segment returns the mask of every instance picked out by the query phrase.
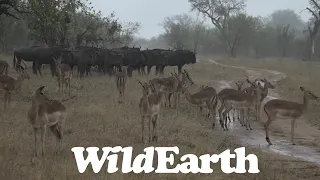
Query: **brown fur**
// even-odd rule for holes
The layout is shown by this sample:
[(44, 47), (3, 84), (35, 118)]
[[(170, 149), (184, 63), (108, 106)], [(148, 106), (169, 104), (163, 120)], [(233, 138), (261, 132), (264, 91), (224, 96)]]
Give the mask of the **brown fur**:
[(205, 86), (201, 91), (200, 91), (191, 95), (188, 91), (188, 88), (185, 92), (185, 96), (188, 101), (192, 104), (193, 104), (197, 105), (200, 109), (200, 114), (203, 115), (203, 108), (206, 107), (207, 107), (209, 111), (212, 115), (213, 119), (212, 128), (216, 127), (215, 126), (215, 114), (217, 102), (217, 95), (216, 90), (212, 87)]
[(278, 99), (274, 99), (267, 102), (264, 106), (264, 110), (267, 115), (268, 119), (265, 125), (265, 127), (266, 139), (269, 144), (272, 145), (271, 141), (270, 141), (268, 132), (270, 124), (276, 119), (279, 118), (289, 118), (292, 120), (291, 123), (291, 140), (293, 145), (295, 145), (294, 136), (294, 127), (296, 119), (300, 118), (308, 109), (309, 99), (316, 100), (320, 98), (309, 91), (300, 86), (300, 90), (304, 93), (303, 100), (303, 104), (290, 101)]
[[(151, 137), (152, 135), (152, 141), (156, 141), (158, 140), (157, 131), (157, 120), (160, 112), (162, 101), (164, 94), (164, 92), (156, 90), (153, 84), (146, 85), (148, 84), (144, 83), (141, 83), (140, 81), (138, 82), (142, 85), (143, 91), (143, 95), (141, 99), (140, 100), (139, 107), (141, 116), (142, 136), (142, 142), (144, 142), (144, 127), (146, 117), (148, 120), (149, 138), (149, 142), (151, 142)], [(149, 92), (147, 88), (151, 87), (153, 92)], [(153, 131), (151, 135), (151, 123), (152, 121), (152, 127)]]
[(65, 64), (61, 64), (62, 59), (61, 57), (59, 58), (54, 58), (55, 65), (56, 71), (57, 80), (59, 88), (59, 95), (62, 95), (64, 91), (63, 90), (63, 84), (65, 84), (66, 88), (68, 85), (69, 93), (69, 97), (71, 93), (70, 91), (71, 85), (72, 71), (69, 65)]
[[(178, 89), (179, 83), (179, 78), (176, 76), (172, 74), (172, 76), (163, 78), (155, 78), (151, 80), (150, 79), (150, 83), (154, 85), (157, 91), (159, 91), (160, 90), (165, 92), (165, 105), (167, 108), (167, 106), (171, 107), (170, 96), (171, 93), (176, 93), (174, 92)], [(175, 101), (174, 107), (178, 106), (177, 105)]]
[(119, 93), (119, 98), (118, 103), (122, 103), (124, 98), (125, 86), (126, 86), (127, 76), (125, 72), (117, 72), (116, 74), (115, 72), (116, 82), (117, 89)]
[(63, 144), (63, 127), (66, 115), (66, 108), (60, 101), (56, 100), (52, 100), (45, 96), (42, 92), (44, 85), (35, 91), (32, 97), (32, 104), (28, 112), (28, 119), (32, 126), (34, 130), (35, 144), (35, 154), (37, 158), (39, 155), (39, 145), (38, 140), (39, 132), (41, 135), (41, 143), (42, 157), (46, 156), (45, 155), (44, 147), (45, 143), (45, 136), (48, 126), (57, 139), (57, 144), (59, 141), (59, 147), (57, 153), (61, 152)]
[[(256, 90), (253, 95), (248, 94), (244, 92), (236, 90), (225, 90), (229, 93), (224, 94), (220, 92), (218, 96), (221, 102), (221, 106), (219, 110), (220, 122), (221, 125), (224, 130), (228, 130), (227, 125), (226, 115), (232, 108), (235, 109), (239, 109), (242, 115), (241, 114), (242, 123), (244, 123), (244, 118), (243, 113), (245, 109), (251, 108), (255, 107), (258, 102), (259, 101), (261, 96), (260, 91), (261, 91), (259, 87), (258, 87), (254, 84), (251, 85), (254, 86)], [(246, 127), (251, 129), (250, 119), (248, 116), (247, 119)], [(223, 113), (222, 110), (225, 109)], [(248, 82), (250, 82), (249, 79)]]
[(30, 79), (29, 75), (27, 74), (25, 70), (17, 70), (18, 74), (18, 78), (16, 79), (6, 75), (0, 75), (0, 88), (1, 88), (5, 91), (4, 96), (4, 109), (6, 109), (7, 104), (9, 107), (11, 99), (12, 96), (12, 92), (15, 91), (21, 90), (21, 86), (24, 79)]

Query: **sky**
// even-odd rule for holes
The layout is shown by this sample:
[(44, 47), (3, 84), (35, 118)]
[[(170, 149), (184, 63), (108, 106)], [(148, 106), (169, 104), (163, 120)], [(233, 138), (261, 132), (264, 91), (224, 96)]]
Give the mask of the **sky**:
[[(139, 22), (142, 26), (138, 35), (138, 36), (146, 38), (150, 38), (158, 35), (164, 31), (161, 25), (165, 17), (181, 14), (187, 13), (191, 14), (195, 17), (197, 16), (197, 12), (191, 12), (191, 7), (188, 0), (91, 0), (92, 3), (95, 9), (101, 10), (104, 16), (108, 15), (114, 11), (116, 16), (119, 17), (120, 22), (128, 22), (130, 21)], [(265, 17), (269, 15), (274, 11), (280, 9), (291, 9), (300, 15), (303, 20), (308, 20), (309, 15), (306, 11), (299, 13), (308, 6), (308, 0), (247, 0), (247, 4), (246, 11), (249, 15), (253, 15), (255, 16), (259, 15)]]

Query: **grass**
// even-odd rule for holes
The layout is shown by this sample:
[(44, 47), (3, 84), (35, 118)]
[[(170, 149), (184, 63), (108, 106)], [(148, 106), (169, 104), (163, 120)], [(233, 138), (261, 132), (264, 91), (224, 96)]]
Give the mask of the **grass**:
[[(281, 179), (285, 180), (300, 179), (318, 179), (320, 175), (318, 167), (306, 162), (295, 160), (291, 158), (263, 152), (256, 148), (247, 147), (247, 153), (255, 153), (259, 159), (260, 174), (225, 174), (220, 171), (220, 164), (212, 164), (213, 174), (123, 174), (119, 173), (107, 174), (105, 166), (99, 174), (94, 174), (89, 167), (83, 175), (78, 173), (73, 154), (70, 148), (77, 146), (96, 146), (100, 147), (111, 146), (132, 146), (136, 154), (140, 153), (142, 149), (148, 146), (178, 146), (181, 154), (193, 153), (198, 155), (205, 154), (217, 154), (227, 149), (233, 149), (241, 146), (232, 135), (227, 135), (219, 129), (211, 130), (211, 119), (200, 118), (195, 115), (198, 109), (188, 104), (183, 96), (179, 110), (164, 108), (159, 118), (158, 134), (159, 138), (158, 143), (144, 144), (140, 143), (141, 135), (140, 119), (138, 107), (138, 103), (141, 96), (141, 89), (139, 84), (133, 79), (146, 80), (146, 77), (139, 76), (135, 73), (133, 78), (128, 81), (124, 104), (117, 104), (118, 97), (114, 79), (107, 76), (100, 76), (96, 75), (79, 80), (75, 77), (72, 81), (72, 95), (76, 95), (76, 98), (64, 103), (68, 110), (66, 125), (67, 132), (65, 136), (64, 150), (60, 156), (54, 155), (55, 145), (53, 134), (48, 133), (46, 144), (46, 160), (34, 165), (30, 164), (34, 152), (33, 131), (27, 119), (27, 113), (31, 103), (30, 98), (34, 90), (42, 85), (46, 85), (46, 93), (49, 97), (57, 98), (57, 82), (48, 73), (42, 78), (32, 75), (31, 79), (24, 82), (22, 86), (22, 93), (13, 95), (11, 104), (5, 113), (1, 108), (0, 137), (0, 179), (13, 180), (18, 179), (29, 180), (40, 179), (53, 180), (75, 179), (79, 180), (98, 179), (124, 179), (141, 180), (164, 179), (172, 180), (179, 179), (235, 179), (244, 180), (257, 179), (262, 180)], [(198, 85), (202, 84), (211, 85), (213, 80), (232, 80), (246, 75), (243, 71), (215, 66), (208, 62), (202, 61), (192, 66), (187, 66), (190, 75)], [(166, 72), (174, 71), (171, 67)], [(16, 76), (12, 70), (11, 75)]]
[[(299, 88), (300, 86), (304, 87), (309, 90), (313, 93), (320, 97), (320, 85), (317, 78), (320, 77), (320, 62), (310, 62), (292, 59), (281, 59), (277, 58), (269, 59), (247, 59), (243, 58), (239, 59), (230, 59), (220, 59), (219, 62), (223, 62), (224, 64), (241, 65), (241, 66), (274, 70), (286, 73), (288, 77), (282, 81), (277, 85), (276, 89), (280, 94), (284, 98), (299, 102), (302, 102), (302, 93)], [(319, 110), (320, 104), (319, 102), (312, 102), (309, 109), (305, 116), (310, 123), (315, 126), (320, 130), (320, 124), (319, 117), (320, 119), (320, 114)]]

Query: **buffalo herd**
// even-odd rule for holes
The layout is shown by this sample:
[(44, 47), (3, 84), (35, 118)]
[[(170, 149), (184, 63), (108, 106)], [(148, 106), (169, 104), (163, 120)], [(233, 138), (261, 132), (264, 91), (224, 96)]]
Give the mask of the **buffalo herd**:
[(177, 66), (180, 74), (182, 67), (186, 64), (192, 64), (196, 63), (196, 54), (188, 50), (177, 50), (151, 49), (141, 50), (141, 48), (124, 46), (124, 47), (110, 49), (93, 47), (78, 47), (72, 48), (65, 46), (44, 47), (34, 46), (32, 47), (22, 48), (14, 50), (14, 56), (13, 63), (14, 67), (22, 67), (20, 63), (28, 62), (32, 62), (33, 71), (34, 75), (38, 73), (42, 76), (41, 68), (43, 64), (50, 65), (51, 73), (53, 77), (55, 74), (55, 65), (53, 59), (55, 57), (60, 57), (63, 59), (62, 63), (67, 64), (73, 69), (74, 65), (78, 67), (78, 73), (80, 73), (80, 78), (91, 73), (90, 71), (92, 67), (96, 67), (99, 72), (102, 73), (112, 75), (116, 69), (122, 70), (121, 66), (127, 67), (127, 74), (130, 78), (134, 70), (138, 71), (141, 74), (146, 74), (145, 68), (147, 68), (147, 74), (150, 74), (151, 69), (154, 65), (156, 69), (156, 75), (163, 75), (165, 66)]

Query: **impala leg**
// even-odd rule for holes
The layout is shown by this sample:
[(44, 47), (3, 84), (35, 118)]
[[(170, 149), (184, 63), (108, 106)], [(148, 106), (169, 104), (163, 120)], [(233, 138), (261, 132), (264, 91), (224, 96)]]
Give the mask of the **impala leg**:
[(42, 126), (41, 129), (41, 139), (42, 153), (42, 157), (45, 157), (45, 140), (46, 126)]
[(60, 154), (63, 148), (63, 132), (62, 125), (59, 121), (56, 125), (50, 127), (51, 132), (55, 135), (56, 139), (56, 143), (57, 149), (56, 153), (59, 154)]
[(293, 145), (297, 145), (296, 144), (294, 140), (294, 131), (295, 127), (294, 127), (296, 119), (294, 119), (296, 118), (292, 119), (291, 124), (291, 141)]
[(232, 120), (234, 123), (235, 119), (236, 109), (233, 109), (233, 115)]
[(178, 105), (180, 105), (180, 93), (179, 92), (177, 97), (178, 99)]
[(144, 142), (144, 119), (145, 119), (143, 115), (141, 117), (141, 136), (142, 140), (141, 138), (143, 144)]
[(60, 97), (60, 80), (61, 79), (57, 78), (58, 84), (58, 93)]
[(215, 105), (210, 104), (210, 102), (206, 102), (206, 104), (209, 110), (209, 115), (211, 112), (213, 120), (212, 125), (212, 129), (216, 128), (215, 127), (215, 119), (216, 115), (215, 110)]
[(174, 103), (173, 108), (177, 108), (177, 93), (175, 92), (173, 93), (174, 99)]
[(122, 103), (122, 93), (123, 92), (119, 91), (119, 99), (118, 103)]
[(38, 157), (39, 156), (39, 152), (38, 139), (38, 135), (39, 129), (38, 128), (34, 128), (34, 140), (35, 152), (35, 156)]
[(70, 92), (71, 86), (71, 80), (69, 78), (68, 82), (69, 92), (69, 97), (71, 94), (71, 90)]
[[(246, 125), (246, 129), (249, 130), (249, 129), (252, 130), (251, 125), (251, 121), (248, 115), (247, 116), (246, 121), (247, 119)], [(243, 118), (244, 118), (244, 117), (243, 116)]]
[(203, 116), (203, 107), (201, 106), (199, 106), (200, 112), (200, 116)]
[(270, 117), (269, 116), (268, 114), (268, 119), (265, 125), (266, 140), (269, 144), (269, 145), (273, 145), (272, 144), (269, 137), (269, 127), (274, 118)]
[(64, 85), (64, 80), (63, 78), (61, 83), (62, 89), (61, 88), (62, 98), (64, 95), (64, 87), (63, 89)]
[(157, 141), (158, 140), (157, 131), (157, 123), (158, 115), (159, 114), (155, 115), (152, 121), (153, 127), (153, 137), (152, 141)]
[(243, 121), (242, 117), (243, 115), (243, 111), (241, 109), (237, 111), (238, 113), (238, 119), (240, 123), (241, 126), (243, 126)]
[(149, 144), (151, 141), (151, 124), (152, 118), (150, 115), (148, 118), (148, 127), (149, 135), (148, 133), (149, 137)]
[(229, 113), (232, 108), (232, 107), (228, 105), (229, 106), (225, 106), (226, 108), (224, 112), (222, 113), (223, 117), (224, 121), (225, 119), (224, 126), (224, 130), (227, 130), (228, 132), (227, 122), (226, 117), (228, 113)]
[(8, 92), (6, 91), (4, 95), (4, 110), (6, 110), (7, 99), (8, 97)]
[(222, 128), (224, 129), (223, 120), (224, 120), (222, 114), (222, 112), (224, 108), (223, 104), (221, 102), (221, 105), (219, 109), (218, 108), (219, 117), (219, 121)]
[(168, 93), (165, 93), (165, 97), (164, 104), (165, 107), (168, 107)]
[(261, 106), (260, 102), (257, 106), (257, 121), (260, 121), (260, 114)]
[(10, 106), (11, 99), (12, 97), (12, 93), (10, 92), (8, 92), (7, 103), (8, 106)]
[(231, 122), (230, 114), (229, 115), (228, 113), (226, 118), (230, 121), (228, 122)]
[(124, 89), (121, 93), (121, 100), (123, 103), (124, 99)]
[(173, 107), (171, 105), (170, 96), (168, 92), (167, 98), (168, 104), (169, 102), (169, 107)]

